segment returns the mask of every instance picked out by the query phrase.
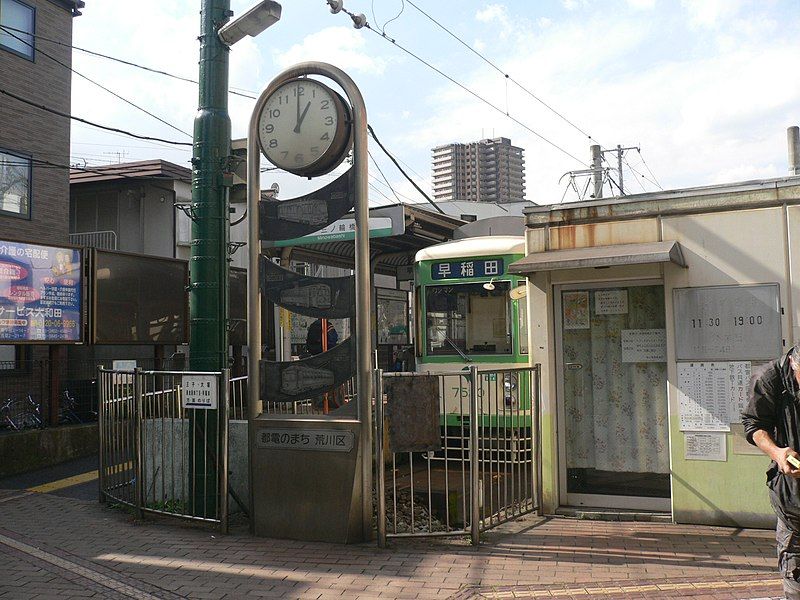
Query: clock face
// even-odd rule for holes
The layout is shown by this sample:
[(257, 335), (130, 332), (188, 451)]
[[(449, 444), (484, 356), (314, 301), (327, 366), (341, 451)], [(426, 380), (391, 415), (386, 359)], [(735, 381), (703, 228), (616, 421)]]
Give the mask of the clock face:
[(320, 174), (335, 167), (343, 157), (349, 137), (349, 131), (344, 104), (338, 95), (326, 86), (314, 80), (303, 78), (290, 81), (282, 85), (270, 95), (259, 118), (258, 129), (259, 140), (263, 153), (276, 166), (297, 174), (305, 175)]

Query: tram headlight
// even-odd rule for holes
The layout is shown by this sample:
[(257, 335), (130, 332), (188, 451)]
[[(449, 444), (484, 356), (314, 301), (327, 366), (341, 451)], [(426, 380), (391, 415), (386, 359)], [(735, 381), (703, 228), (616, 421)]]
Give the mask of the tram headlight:
[(505, 406), (513, 406), (516, 402), (517, 378), (515, 374), (511, 373), (505, 373), (503, 377), (504, 394)]

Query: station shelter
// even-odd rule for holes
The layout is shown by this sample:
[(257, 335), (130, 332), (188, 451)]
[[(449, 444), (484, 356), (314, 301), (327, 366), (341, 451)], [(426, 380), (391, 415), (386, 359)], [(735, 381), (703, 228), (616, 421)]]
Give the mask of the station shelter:
[[(369, 212), (371, 273), (373, 297), (373, 316), (372, 329), (379, 367), (388, 370), (413, 370), (413, 327), (409, 293), (413, 286), (415, 253), (431, 245), (452, 240), (457, 229), (465, 224), (464, 220), (417, 205), (397, 204), (370, 208)], [(285, 267), (299, 262), (327, 269), (326, 276), (348, 273), (354, 266), (354, 250), (355, 218), (352, 212), (315, 233), (302, 237), (264, 244), (263, 252)], [(303, 342), (308, 323), (306, 318), (275, 309), (275, 341), (265, 341), (266, 345), (277, 348), (275, 356), (280, 360), (289, 360)], [(344, 320), (333, 320), (340, 341), (347, 337), (349, 324)]]
[(542, 441), (543, 509), (546, 514), (591, 510), (656, 515), (678, 522), (753, 527), (775, 526), (764, 482), (769, 460), (745, 440), (739, 418), (753, 373), (800, 341), (800, 247), (800, 176), (780, 178), (536, 207), (526, 210), (526, 255), (509, 269), (528, 278), (531, 361), (542, 365)]

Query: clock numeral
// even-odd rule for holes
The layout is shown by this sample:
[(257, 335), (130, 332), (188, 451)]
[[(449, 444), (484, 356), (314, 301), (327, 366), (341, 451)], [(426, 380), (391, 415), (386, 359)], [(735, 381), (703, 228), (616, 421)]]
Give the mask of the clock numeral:
[(325, 125), (333, 125), (333, 123), (334, 121), (332, 116), (327, 116), (324, 121)]
[(272, 133), (274, 130), (274, 125), (270, 124), (267, 124), (265, 127), (265, 132), (268, 133)]
[(269, 147), (272, 148), (276, 148), (278, 147), (278, 143), (277, 139), (274, 138), (269, 141)]
[(319, 149), (320, 148), (316, 146), (312, 146), (310, 149), (310, 150), (312, 157), (320, 156), (319, 155), (320, 153)]
[(303, 86), (302, 85), (298, 85), (298, 86), (294, 88), (294, 95), (295, 97), (304, 95), (305, 91)]
[(284, 98), (286, 104), (289, 104), (289, 96), (288, 94), (284, 96), (278, 96), (279, 102), (280, 105), (284, 104)]
[(295, 155), (294, 159), (295, 163), (303, 163), (304, 161), (304, 155), (301, 153), (299, 153)]
[(282, 157), (284, 160), (288, 158), (289, 151), (282, 151), (279, 153), (283, 156)]
[(321, 103), (321, 110), (325, 110), (329, 109), (330, 103), (330, 101), (328, 100), (322, 100)]
[(330, 138), (328, 133), (326, 131), (320, 138), (320, 140), (329, 140)]
[(272, 118), (276, 118), (280, 116), (280, 114), (281, 114), (279, 109), (270, 109), (269, 114), (270, 117)]

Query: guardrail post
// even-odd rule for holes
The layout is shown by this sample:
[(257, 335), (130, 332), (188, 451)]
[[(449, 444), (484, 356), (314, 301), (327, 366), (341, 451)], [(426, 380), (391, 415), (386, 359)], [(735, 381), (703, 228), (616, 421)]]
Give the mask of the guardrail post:
[(99, 499), (101, 503), (105, 503), (106, 475), (106, 464), (105, 455), (106, 451), (105, 442), (106, 435), (104, 422), (105, 418), (105, 413), (103, 387), (103, 374), (102, 367), (98, 367), (97, 372), (98, 424), (99, 446), (99, 455), (98, 459), (99, 467), (98, 473)]
[(143, 475), (142, 423), (143, 415), (143, 402), (142, 379), (141, 368), (137, 367), (134, 370), (133, 384), (134, 390), (134, 436), (135, 452), (134, 461), (135, 483), (135, 506), (138, 518), (143, 519), (144, 494)]
[(375, 466), (377, 475), (376, 488), (376, 493), (378, 505), (377, 510), (377, 530), (378, 546), (382, 548), (386, 546), (386, 521), (385, 488), (384, 441), (384, 418), (383, 395), (383, 369), (375, 369), (375, 376), (375, 449)]
[(541, 364), (534, 365), (534, 373), (536, 383), (534, 389), (535, 396), (531, 404), (533, 415), (532, 427), (533, 429), (532, 434), (534, 437), (534, 473), (533, 482), (534, 489), (532, 490), (535, 501), (536, 511), (537, 516), (543, 516), (542, 495), (542, 451), (541, 426), (540, 416), (541, 410)]
[(219, 505), (220, 515), (220, 528), (223, 533), (228, 533), (228, 449), (230, 406), (230, 369), (223, 369), (218, 380), (221, 388), (219, 396), (222, 404), (219, 408), (219, 417), (221, 420), (221, 446), (219, 451), (221, 456), (220, 477), (220, 501)]
[(479, 469), (478, 461), (480, 452), (479, 445), (479, 400), (478, 369), (477, 365), (470, 365), (469, 370), (470, 376), (469, 413), (470, 425), (469, 448), (470, 476), (470, 532), (472, 545), (477, 546), (480, 541), (480, 503), (479, 496), (480, 492)]

